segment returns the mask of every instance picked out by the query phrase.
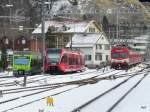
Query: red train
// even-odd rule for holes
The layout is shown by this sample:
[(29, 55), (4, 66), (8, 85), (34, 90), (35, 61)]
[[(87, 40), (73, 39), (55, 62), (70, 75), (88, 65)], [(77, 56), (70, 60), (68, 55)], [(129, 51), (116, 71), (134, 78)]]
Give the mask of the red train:
[(81, 52), (77, 51), (71, 51), (66, 49), (54, 48), (48, 48), (47, 50), (46, 48), (46, 53), (45, 64), (44, 68), (47, 73), (62, 73), (60, 74), (67, 72), (81, 71), (84, 70), (84, 66), (85, 64), (84, 60), (84, 56)]
[(135, 64), (140, 63), (142, 60), (142, 54), (139, 52), (132, 51), (129, 47), (123, 46), (119, 46), (121, 45), (114, 47), (111, 49), (111, 68), (115, 68), (116, 69), (118, 68), (127, 69), (131, 66)]

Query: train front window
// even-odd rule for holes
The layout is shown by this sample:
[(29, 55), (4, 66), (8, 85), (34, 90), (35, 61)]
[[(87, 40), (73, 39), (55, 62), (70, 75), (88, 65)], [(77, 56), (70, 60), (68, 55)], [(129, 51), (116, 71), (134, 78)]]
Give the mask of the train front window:
[(29, 64), (29, 60), (30, 62), (29, 58), (23, 57), (17, 57), (14, 59), (14, 63), (20, 65), (25, 65)]
[(120, 52), (120, 57), (123, 58), (127, 58), (127, 52), (122, 52), (121, 54)]
[(127, 58), (127, 52), (113, 52), (112, 54), (112, 58)]
[(58, 62), (60, 58), (60, 55), (61, 49), (50, 49), (52, 50), (48, 50), (48, 63), (53, 63), (54, 64)]
[(118, 58), (119, 57), (119, 53), (115, 52), (112, 53), (112, 58)]

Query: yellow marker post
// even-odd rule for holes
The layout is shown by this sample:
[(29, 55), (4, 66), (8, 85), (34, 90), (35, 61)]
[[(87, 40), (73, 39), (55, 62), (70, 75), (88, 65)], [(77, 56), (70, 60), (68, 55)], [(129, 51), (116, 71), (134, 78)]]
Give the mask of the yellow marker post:
[(54, 103), (53, 105), (54, 101), (53, 98), (49, 96), (47, 98), (47, 106), (54, 106)]

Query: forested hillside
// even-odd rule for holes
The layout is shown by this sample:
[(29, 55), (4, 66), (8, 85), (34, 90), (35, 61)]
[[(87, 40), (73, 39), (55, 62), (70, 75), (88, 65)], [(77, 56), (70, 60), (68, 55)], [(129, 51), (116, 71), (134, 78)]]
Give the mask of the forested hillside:
[[(99, 22), (101, 22), (102, 18), (106, 15), (110, 23), (114, 22), (117, 10), (121, 12), (120, 15), (122, 15), (125, 19), (127, 16), (129, 20), (134, 21), (136, 21), (134, 19), (136, 16), (136, 20), (139, 21), (149, 22), (150, 14), (146, 13), (145, 14), (146, 7), (142, 4), (137, 0), (44, 0), (50, 2), (49, 5), (45, 5), (45, 11), (46, 19), (66, 18), (80, 19), (84, 19), (84, 20), (93, 18), (97, 20)], [(0, 28), (1, 36), (6, 35), (9, 31), (13, 32), (11, 31), (13, 30), (9, 30), (10, 27), (17, 28), (20, 26), (28, 27), (32, 28), (36, 26), (36, 24), (39, 24), (41, 19), (41, 5), (40, 0), (0, 0), (0, 22), (1, 30)], [(8, 6), (8, 4), (10, 5), (11, 3), (12, 7)], [(124, 14), (125, 11), (129, 13)]]

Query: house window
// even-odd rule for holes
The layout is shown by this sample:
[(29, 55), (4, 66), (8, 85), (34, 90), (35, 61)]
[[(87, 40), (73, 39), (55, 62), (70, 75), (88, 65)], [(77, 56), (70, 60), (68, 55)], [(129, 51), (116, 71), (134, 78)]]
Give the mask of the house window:
[(69, 38), (68, 37), (64, 37), (64, 41), (65, 43), (69, 42)]
[(26, 44), (26, 40), (24, 39), (22, 39), (22, 44)]
[(96, 49), (102, 49), (102, 45), (100, 44), (96, 44)]
[(85, 55), (85, 60), (90, 61), (91, 59), (91, 55)]
[(5, 44), (9, 44), (9, 41), (7, 37), (5, 40)]
[(102, 54), (100, 53), (96, 53), (95, 58), (95, 60), (102, 60)]
[(95, 33), (95, 28), (89, 28), (89, 32), (94, 33)]
[(106, 61), (110, 60), (109, 59), (109, 56), (107, 54), (106, 56)]
[(105, 50), (110, 50), (110, 45), (108, 44), (105, 45)]

